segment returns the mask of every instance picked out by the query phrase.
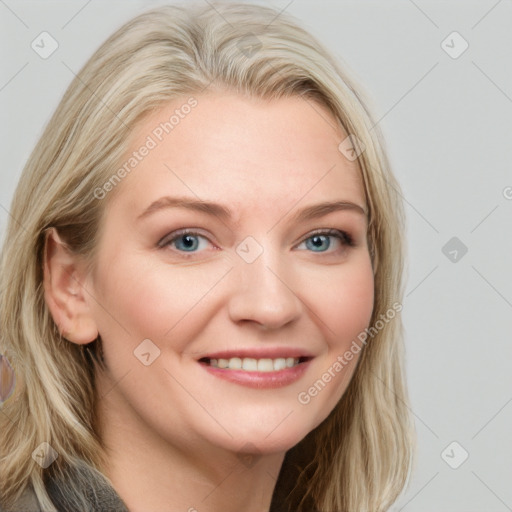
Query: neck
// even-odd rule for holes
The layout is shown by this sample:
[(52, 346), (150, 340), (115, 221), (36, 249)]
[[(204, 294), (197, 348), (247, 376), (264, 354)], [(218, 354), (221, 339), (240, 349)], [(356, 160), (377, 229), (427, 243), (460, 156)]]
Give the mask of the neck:
[(241, 454), (218, 447), (196, 438), (173, 440), (165, 439), (150, 429), (141, 419), (135, 422), (133, 413), (119, 406), (119, 397), (113, 397), (117, 394), (114, 389), (98, 404), (98, 416), (101, 439), (107, 451), (108, 465), (103, 471), (113, 484), (116, 491), (131, 512), (145, 512), (150, 509), (166, 512), (269, 512), (272, 496), (285, 453), (259, 454)]

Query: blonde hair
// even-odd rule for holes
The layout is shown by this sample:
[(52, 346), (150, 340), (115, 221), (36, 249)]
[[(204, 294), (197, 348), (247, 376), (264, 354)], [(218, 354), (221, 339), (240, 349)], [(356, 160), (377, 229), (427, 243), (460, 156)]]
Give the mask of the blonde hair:
[[(14, 195), (9, 225), (1, 255), (0, 348), (15, 369), (17, 380), (16, 392), (0, 409), (0, 495), (10, 504), (31, 484), (44, 510), (56, 511), (44, 485), (49, 474), (86, 463), (100, 478), (105, 456), (93, 414), (95, 401), (94, 368), (97, 355), (93, 349), (100, 339), (85, 348), (62, 339), (44, 300), (42, 264), (46, 230), (55, 226), (72, 250), (93, 267), (99, 222), (108, 199), (98, 200), (93, 193), (111, 178), (126, 150), (130, 134), (141, 118), (173, 99), (200, 93), (211, 85), (267, 99), (300, 95), (326, 106), (347, 134), (355, 135), (364, 149), (358, 159), (368, 207), (368, 240), (375, 273), (375, 299), (371, 326), (402, 298), (403, 236), (404, 221), (399, 187), (390, 169), (379, 133), (360, 96), (359, 89), (316, 39), (289, 17), (270, 8), (245, 4), (215, 3), (215, 10), (207, 6), (166, 6), (139, 15), (119, 29), (92, 56), (69, 87), (29, 159)], [(293, 511), (352, 512), (377, 512), (387, 510), (404, 488), (413, 459), (414, 429), (409, 412), (403, 365), (402, 323), (398, 313), (366, 343), (347, 391), (327, 419), (287, 453), (275, 491)], [(59, 454), (57, 459), (46, 471), (31, 458), (32, 451), (45, 441)], [(64, 490), (70, 502), (85, 502), (83, 482), (77, 481)], [(245, 44), (254, 43), (253, 51), (245, 51)]]

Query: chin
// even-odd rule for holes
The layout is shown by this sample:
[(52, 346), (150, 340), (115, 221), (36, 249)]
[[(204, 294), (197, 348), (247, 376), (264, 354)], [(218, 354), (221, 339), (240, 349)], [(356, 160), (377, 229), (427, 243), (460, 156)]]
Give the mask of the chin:
[(239, 453), (250, 453), (264, 455), (284, 453), (299, 443), (314, 427), (310, 427), (310, 425), (300, 424), (296, 421), (292, 421), (293, 413), (289, 415), (290, 421), (286, 420), (280, 424), (273, 422), (271, 429), (267, 423), (258, 425), (244, 426), (240, 425), (236, 432), (233, 432), (233, 439), (229, 439), (229, 449)]

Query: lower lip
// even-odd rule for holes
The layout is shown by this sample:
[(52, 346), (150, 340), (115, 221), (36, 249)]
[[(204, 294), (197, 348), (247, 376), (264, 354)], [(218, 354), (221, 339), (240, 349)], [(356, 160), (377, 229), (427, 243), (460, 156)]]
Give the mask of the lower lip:
[(311, 360), (303, 362), (293, 367), (277, 371), (267, 372), (223, 369), (215, 367), (202, 363), (199, 364), (207, 371), (213, 375), (222, 379), (241, 385), (248, 387), (261, 389), (278, 388), (292, 384), (301, 378), (309, 366)]

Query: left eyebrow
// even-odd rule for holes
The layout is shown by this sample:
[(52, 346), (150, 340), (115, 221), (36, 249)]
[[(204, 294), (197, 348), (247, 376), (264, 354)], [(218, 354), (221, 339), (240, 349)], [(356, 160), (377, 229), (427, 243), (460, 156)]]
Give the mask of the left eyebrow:
[(322, 217), (336, 211), (341, 211), (345, 210), (354, 211), (361, 214), (366, 217), (367, 213), (365, 209), (358, 204), (349, 201), (341, 200), (340, 201), (328, 202), (324, 202), (306, 207), (300, 210), (292, 217), (292, 221), (298, 223)]
[[(137, 218), (138, 221), (158, 211), (170, 208), (183, 208), (205, 213), (209, 215), (218, 217), (224, 220), (229, 220), (233, 215), (229, 208), (217, 203), (192, 198), (184, 196), (175, 197), (165, 196), (151, 203)], [(339, 201), (324, 202), (304, 207), (295, 214), (291, 220), (297, 223), (314, 219), (325, 216), (333, 212), (347, 210), (354, 211), (365, 216), (367, 215), (366, 210), (358, 204), (344, 200), (337, 200)]]

